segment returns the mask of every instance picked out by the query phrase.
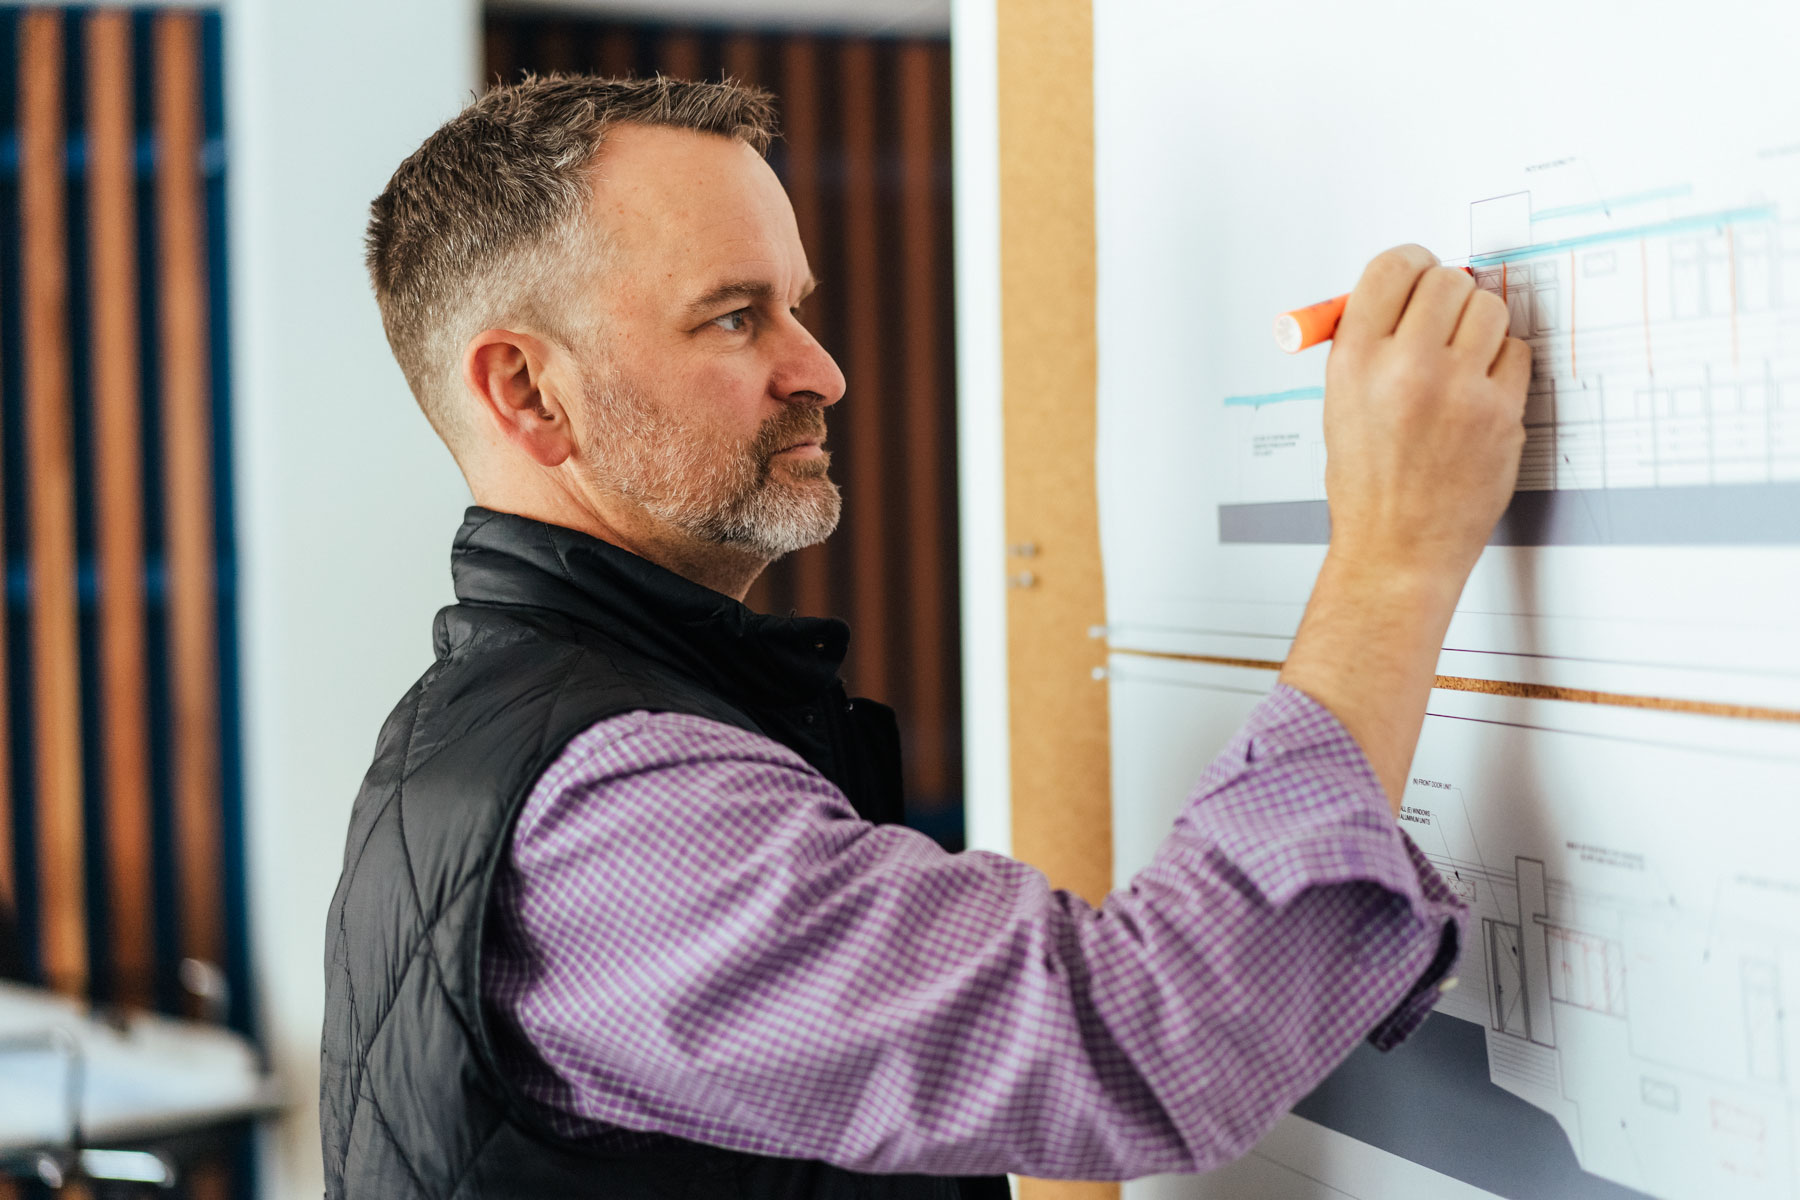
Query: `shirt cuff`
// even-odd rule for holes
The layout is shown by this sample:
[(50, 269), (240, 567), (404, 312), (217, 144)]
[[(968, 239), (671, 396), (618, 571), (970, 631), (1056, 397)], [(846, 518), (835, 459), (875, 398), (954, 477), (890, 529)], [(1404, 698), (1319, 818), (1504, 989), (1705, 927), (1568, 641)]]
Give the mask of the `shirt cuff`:
[(1466, 937), (1469, 910), (1409, 838), (1402, 834), (1402, 840), (1421, 887), (1422, 907), (1415, 908), (1419, 920), (1428, 927), (1435, 926), (1442, 928), (1434, 954), (1409, 992), (1366, 1038), (1377, 1050), (1389, 1051), (1410, 1036), (1433, 1010), (1444, 992), (1456, 987), (1459, 981), (1452, 973), (1458, 963)]

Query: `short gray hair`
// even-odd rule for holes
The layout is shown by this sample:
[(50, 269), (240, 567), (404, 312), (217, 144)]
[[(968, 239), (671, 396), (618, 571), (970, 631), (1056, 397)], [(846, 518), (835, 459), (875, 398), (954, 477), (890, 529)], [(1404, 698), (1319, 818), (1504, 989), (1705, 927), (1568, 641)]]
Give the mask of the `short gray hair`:
[(455, 453), (467, 418), (458, 397), (461, 352), (469, 337), (492, 324), (521, 319), (566, 337), (567, 306), (555, 302), (575, 294), (570, 262), (596, 261), (604, 249), (583, 219), (590, 197), (589, 168), (612, 125), (633, 124), (682, 128), (734, 138), (765, 154), (777, 128), (773, 95), (732, 81), (700, 83), (657, 77), (642, 79), (528, 75), (520, 82), (488, 90), (440, 128), (403, 162), (372, 205), (365, 243), (368, 268), (390, 346), (426, 417)]

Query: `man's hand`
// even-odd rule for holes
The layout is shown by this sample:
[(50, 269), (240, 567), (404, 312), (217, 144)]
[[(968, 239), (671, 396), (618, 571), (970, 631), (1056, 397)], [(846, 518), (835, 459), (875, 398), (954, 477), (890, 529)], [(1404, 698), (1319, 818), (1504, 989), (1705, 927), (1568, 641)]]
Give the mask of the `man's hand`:
[(1500, 299), (1476, 289), (1465, 271), (1443, 267), (1422, 247), (1405, 245), (1373, 259), (1349, 299), (1327, 367), (1325, 426), (1328, 460), (1326, 483), (1332, 521), (1331, 547), (1281, 678), (1328, 706), (1360, 742), (1397, 808), (1446, 627), (1469, 572), (1513, 492), (1524, 435), (1522, 416), (1532, 356), (1526, 343), (1507, 337), (1508, 313)]
[(1521, 417), (1531, 358), (1526, 343), (1507, 337), (1508, 311), (1500, 298), (1477, 289), (1466, 271), (1441, 266), (1423, 247), (1403, 245), (1372, 260), (1349, 299), (1328, 361), (1325, 423), (1328, 452), (1327, 488), (1333, 525), (1332, 550), (1389, 570), (1430, 574), (1458, 591), (1513, 492), (1524, 435)]

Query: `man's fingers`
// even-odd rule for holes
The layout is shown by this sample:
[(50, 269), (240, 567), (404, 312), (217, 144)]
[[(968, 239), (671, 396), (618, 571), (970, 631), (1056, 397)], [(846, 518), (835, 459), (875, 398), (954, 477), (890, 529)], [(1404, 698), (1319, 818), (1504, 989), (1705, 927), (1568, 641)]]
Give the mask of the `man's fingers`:
[(1416, 284), (1426, 271), (1438, 264), (1436, 257), (1419, 245), (1403, 245), (1384, 252), (1369, 263), (1351, 294), (1337, 333), (1337, 340), (1387, 337), (1394, 332)]
[(1492, 293), (1478, 290), (1468, 298), (1452, 342), (1458, 351), (1478, 363), (1493, 364), (1507, 335), (1510, 319), (1506, 304)]
[(1450, 344), (1475, 286), (1471, 277), (1459, 268), (1437, 266), (1425, 272), (1419, 279), (1401, 317), (1396, 333), (1397, 337), (1427, 346), (1446, 346)]
[(1507, 337), (1503, 343), (1489, 373), (1492, 378), (1509, 389), (1516, 389), (1521, 399), (1529, 383), (1532, 365), (1532, 354), (1530, 345), (1523, 340)]

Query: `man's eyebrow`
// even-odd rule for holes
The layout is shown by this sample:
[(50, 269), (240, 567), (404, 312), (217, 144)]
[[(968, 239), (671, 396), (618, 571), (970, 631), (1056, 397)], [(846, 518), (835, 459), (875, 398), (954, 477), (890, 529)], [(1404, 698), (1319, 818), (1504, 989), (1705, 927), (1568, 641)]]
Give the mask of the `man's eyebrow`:
[[(691, 316), (698, 317), (726, 302), (737, 300), (772, 301), (777, 294), (772, 284), (766, 280), (754, 279), (731, 280), (713, 288), (687, 305), (687, 311)], [(817, 278), (809, 278), (802, 288), (800, 296), (802, 300), (814, 291), (818, 285)]]

